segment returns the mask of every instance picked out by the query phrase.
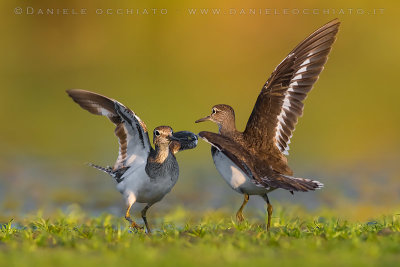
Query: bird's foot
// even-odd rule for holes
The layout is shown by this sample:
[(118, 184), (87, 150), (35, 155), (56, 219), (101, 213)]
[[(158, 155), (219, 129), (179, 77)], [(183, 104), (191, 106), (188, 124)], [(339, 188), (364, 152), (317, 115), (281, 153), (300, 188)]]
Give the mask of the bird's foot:
[(130, 223), (132, 228), (138, 230), (142, 230), (143, 228), (143, 227), (139, 225), (134, 221), (132, 220), (130, 216), (125, 216), (125, 219)]
[(139, 230), (143, 230), (144, 228), (144, 227), (137, 224), (136, 222), (132, 221), (131, 223), (131, 227), (134, 229)]
[(243, 210), (245, 206), (249, 200), (249, 196), (248, 194), (244, 194), (244, 199), (242, 204), (238, 211), (237, 210), (236, 217), (237, 221), (240, 223), (244, 221)]
[(236, 220), (240, 223), (244, 221), (244, 217), (242, 212), (237, 212), (236, 215)]

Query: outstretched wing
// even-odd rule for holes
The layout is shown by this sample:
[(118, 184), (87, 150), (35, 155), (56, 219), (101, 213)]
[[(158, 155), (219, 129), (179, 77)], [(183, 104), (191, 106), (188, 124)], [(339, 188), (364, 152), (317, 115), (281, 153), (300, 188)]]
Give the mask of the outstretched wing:
[(321, 188), (323, 184), (317, 181), (302, 178), (298, 178), (282, 174), (273, 170), (268, 164), (257, 157), (253, 156), (240, 146), (228, 138), (219, 134), (204, 131), (199, 133), (199, 136), (204, 140), (223, 153), (247, 175), (254, 184), (265, 188), (268, 190), (278, 188), (285, 189), (291, 191), (302, 191), (304, 192)]
[(297, 123), (298, 119), (303, 113), (303, 102), (309, 92), (312, 88), (323, 68), (335, 39), (340, 22), (336, 19), (323, 26), (313, 33), (298, 45), (276, 68), (262, 89), (259, 95), (244, 132), (244, 137), (248, 140), (250, 145), (259, 149), (268, 148), (272, 143), (277, 146), (282, 153), (288, 154), (290, 139)]
[(116, 125), (115, 134), (118, 138), (119, 144), (119, 154), (117, 160), (114, 165), (113, 170), (124, 168), (130, 165), (132, 162), (140, 160), (146, 162), (149, 153), (152, 148), (149, 139), (146, 124), (133, 112), (122, 104), (115, 100), (89, 91), (77, 89), (70, 90), (66, 90), (69, 96), (84, 109), (93, 114), (106, 116)]

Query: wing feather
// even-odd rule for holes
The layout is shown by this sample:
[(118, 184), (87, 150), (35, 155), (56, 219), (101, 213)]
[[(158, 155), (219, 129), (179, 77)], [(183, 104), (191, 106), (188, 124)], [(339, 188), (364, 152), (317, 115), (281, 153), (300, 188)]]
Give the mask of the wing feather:
[(219, 151), (223, 153), (243, 171), (247, 176), (253, 179), (257, 179), (252, 175), (254, 175), (254, 171), (252, 167), (251, 157), (249, 153), (241, 148), (240, 146), (233, 142), (228, 138), (219, 134), (214, 133), (205, 131), (199, 132), (199, 135), (203, 140), (210, 144), (214, 147)]
[(72, 89), (67, 91), (69, 96), (84, 109), (95, 115), (102, 115), (108, 117), (116, 126), (114, 133), (117, 136), (119, 144), (119, 152), (118, 157), (114, 165), (113, 170), (124, 168), (128, 166), (138, 159), (145, 162), (149, 153), (152, 148), (149, 139), (146, 125), (134, 112), (117, 101), (99, 94), (84, 90), (76, 89)]
[(222, 135), (215, 133), (202, 131), (198, 134), (202, 139), (209, 143), (225, 155), (250, 178), (251, 181), (258, 186), (266, 188), (268, 190), (276, 188), (280, 188), (292, 191), (305, 191), (314, 190), (322, 187), (323, 186), (320, 182), (302, 178), (298, 178), (282, 174), (273, 170), (267, 163), (252, 155), (246, 150), (230, 139)]
[(282, 153), (287, 154), (291, 137), (299, 118), (303, 113), (304, 101), (324, 67), (333, 43), (334, 43), (340, 22), (336, 19), (323, 26), (308, 37), (292, 50), (289, 54), (276, 68), (262, 89), (259, 95), (244, 132), (244, 137), (252, 147), (263, 150), (268, 149), (271, 143), (277, 147)]

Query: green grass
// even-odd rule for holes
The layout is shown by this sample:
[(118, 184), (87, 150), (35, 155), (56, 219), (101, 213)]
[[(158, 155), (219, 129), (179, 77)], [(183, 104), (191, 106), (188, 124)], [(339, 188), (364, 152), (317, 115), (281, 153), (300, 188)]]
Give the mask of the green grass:
[(220, 212), (211, 212), (195, 216), (182, 209), (163, 216), (165, 222), (149, 221), (159, 228), (150, 236), (142, 232), (133, 232), (122, 218), (104, 214), (98, 217), (91, 217), (78, 210), (65, 214), (61, 212), (47, 219), (40, 214), (20, 220), (14, 220), (2, 225), (0, 232), (0, 266), (122, 266), (128, 264), (138, 266), (148, 265), (165, 266), (216, 266), (228, 264), (235, 266), (244, 265), (299, 266), (308, 265), (341, 266), (345, 265), (382, 266), (393, 266), (400, 263), (400, 217), (395, 215), (368, 222), (351, 222), (339, 220), (335, 218), (314, 217), (309, 214), (301, 214), (301, 218), (278, 209), (273, 219), (273, 226), (269, 234), (265, 229), (265, 222), (255, 220), (238, 225), (227, 214)]

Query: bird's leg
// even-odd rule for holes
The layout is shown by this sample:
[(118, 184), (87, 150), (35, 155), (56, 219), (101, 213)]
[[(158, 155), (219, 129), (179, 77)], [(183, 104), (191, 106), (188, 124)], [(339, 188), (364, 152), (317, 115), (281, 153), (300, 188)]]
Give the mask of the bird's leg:
[(151, 234), (151, 230), (148, 224), (146, 216), (147, 210), (153, 205), (151, 204), (147, 204), (143, 209), (141, 212), (141, 215), (146, 227), (148, 235), (149, 234)]
[(243, 213), (242, 212), (249, 199), (249, 195), (248, 194), (244, 194), (244, 199), (242, 204), (240, 208), (237, 212), (236, 214), (236, 218), (238, 222), (242, 222), (244, 219)]
[(130, 212), (131, 207), (133, 206), (134, 202), (133, 202), (129, 204), (127, 209), (126, 211), (125, 218), (130, 224), (131, 222), (131, 227), (135, 229), (143, 229), (143, 227), (139, 226), (135, 221), (131, 219)]
[(271, 205), (268, 197), (266, 193), (263, 197), (264, 199), (267, 203), (268, 220), (267, 225), (267, 231), (269, 231), (271, 222), (272, 215), (273, 209), (272, 205)]

